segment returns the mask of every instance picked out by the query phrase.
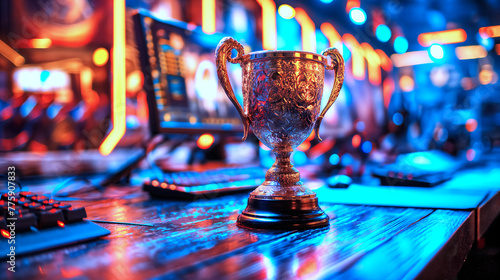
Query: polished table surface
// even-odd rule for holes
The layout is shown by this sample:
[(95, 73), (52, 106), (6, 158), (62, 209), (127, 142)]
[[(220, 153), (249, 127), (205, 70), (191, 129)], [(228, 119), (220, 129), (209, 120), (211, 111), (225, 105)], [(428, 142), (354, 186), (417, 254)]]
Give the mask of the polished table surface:
[(329, 228), (300, 231), (254, 231), (238, 228), (235, 223), (238, 213), (245, 207), (248, 194), (240, 194), (211, 199), (201, 199), (194, 201), (174, 201), (150, 199), (139, 187), (109, 187), (102, 193), (96, 192), (85, 196), (87, 201), (71, 202), (86, 207), (89, 219), (106, 221), (138, 223), (143, 225), (113, 224), (99, 224), (111, 231), (111, 235), (100, 239), (34, 255), (17, 258), (15, 274), (7, 273), (7, 263), (1, 263), (0, 279), (140, 279), (144, 278), (187, 279), (317, 279), (344, 278), (351, 279), (454, 278), (474, 242), (476, 227), (476, 211), (462, 211), (344, 205), (328, 204), (319, 202), (331, 220)]

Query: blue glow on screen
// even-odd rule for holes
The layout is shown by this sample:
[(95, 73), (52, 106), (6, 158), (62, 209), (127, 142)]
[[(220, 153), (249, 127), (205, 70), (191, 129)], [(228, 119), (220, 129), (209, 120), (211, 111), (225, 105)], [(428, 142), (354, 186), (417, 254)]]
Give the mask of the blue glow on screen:
[(401, 36), (399, 36), (395, 38), (394, 43), (394, 49), (397, 53), (401, 54), (405, 53), (408, 49), (408, 42), (406, 38)]
[(376, 29), (376, 36), (379, 41), (384, 42), (388, 42), (392, 35), (392, 33), (390, 29), (387, 25), (383, 24), (380, 24)]
[(327, 4), (333, 2), (333, 0), (319, 0), (322, 2)]

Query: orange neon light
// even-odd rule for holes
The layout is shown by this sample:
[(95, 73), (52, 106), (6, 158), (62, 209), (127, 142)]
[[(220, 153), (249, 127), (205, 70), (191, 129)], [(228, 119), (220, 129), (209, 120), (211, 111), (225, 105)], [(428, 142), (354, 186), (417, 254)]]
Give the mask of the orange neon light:
[(18, 53), (13, 49), (1, 40), (0, 41), (0, 54), (7, 58), (10, 61), (16, 66), (18, 67), (24, 64), (25, 62), (25, 58)]
[(383, 50), (378, 49), (374, 51), (378, 54), (378, 55), (380, 59), (382, 69), (383, 69), (388, 72), (392, 70), (393, 69), (393, 65), (391, 60)]
[(204, 134), (200, 136), (197, 141), (197, 146), (202, 149), (207, 149), (211, 147), (214, 142), (214, 136), (210, 134)]
[(45, 48), (49, 48), (52, 44), (52, 40), (48, 38), (35, 38), (37, 39), (33, 39), (29, 40), (29, 45), (34, 48), (38, 48), (42, 49)]
[(113, 127), (111, 131), (104, 140), (100, 146), (99, 150), (102, 155), (109, 155), (118, 143), (125, 133), (126, 129), (125, 84), (126, 77), (125, 64), (125, 48), (126, 44), (125, 37), (125, 1), (121, 0), (113, 0), (113, 37), (112, 60), (112, 119)]
[(365, 65), (364, 54), (363, 50), (358, 42), (353, 35), (347, 33), (342, 36), (343, 41), (352, 53), (352, 60), (351, 58), (352, 66), (352, 73), (354, 78), (358, 80), (363, 80), (365, 77)]
[(202, 29), (204, 33), (209, 34), (214, 34), (216, 30), (216, 25), (215, 21), (216, 15), (216, 0), (202, 0)]
[(456, 55), (458, 59), (463, 60), (470, 59), (474, 59), (486, 57), (488, 53), (486, 49), (483, 46), (479, 45), (475, 45), (471, 46), (467, 46), (457, 47), (455, 50)]
[(368, 75), (370, 83), (374, 85), (380, 85), (381, 83), (381, 60), (379, 56), (375, 51), (369, 43), (363, 42), (361, 46), (364, 52), (364, 54), (368, 64)]
[(402, 54), (395, 54), (391, 55), (391, 59), (394, 64), (395, 67), (401, 67), (417, 65), (431, 63), (433, 63), (427, 51), (415, 51), (413, 52), (409, 52)]
[(351, 9), (356, 7), (357, 8), (361, 7), (360, 6), (360, 1), (358, 0), (348, 0), (346, 4), (346, 13), (349, 13)]
[(454, 29), (450, 30), (435, 32), (423, 33), (418, 36), (418, 41), (422, 46), (427, 47), (435, 43), (440, 44), (451, 44), (464, 42), (467, 38), (467, 35), (464, 29)]
[(338, 49), (342, 55), (342, 39), (340, 35), (337, 31), (333, 26), (332, 24), (328, 23), (324, 22), (326, 23), (321, 24), (320, 29), (325, 36), (329, 41), (330, 45), (330, 47), (334, 47)]
[(10, 234), (7, 230), (3, 229), (0, 230), (2, 236), (5, 238), (10, 238)]
[(296, 13), (295, 17), (301, 27), (302, 39), (302, 46), (304, 51), (316, 52), (316, 43), (315, 24), (308, 15), (302, 8), (296, 8)]
[(96, 66), (101, 66), (105, 65), (108, 61), (109, 57), (109, 55), (108, 51), (104, 48), (99, 48), (95, 50), (93, 54), (93, 61)]
[(262, 24), (263, 48), (266, 50), (275, 50), (277, 47), (277, 38), (276, 15), (276, 4), (271, 0), (257, 0), (258, 4), (262, 7)]
[(481, 37), (481, 38), (485, 39), (491, 37), (491, 38), (496, 37), (500, 37), (500, 25), (495, 26), (482, 27), (479, 29), (479, 33)]

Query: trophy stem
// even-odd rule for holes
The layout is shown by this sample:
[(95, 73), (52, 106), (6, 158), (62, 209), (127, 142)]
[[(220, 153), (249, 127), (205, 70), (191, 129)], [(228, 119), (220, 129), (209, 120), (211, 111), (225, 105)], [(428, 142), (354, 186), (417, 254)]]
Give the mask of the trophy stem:
[(271, 229), (307, 229), (329, 226), (329, 218), (319, 206), (316, 194), (306, 187), (300, 180), (300, 176), (299, 172), (293, 165), (290, 160), (290, 156), (292, 151), (292, 147), (282, 148), (273, 151), (276, 155), (276, 160), (272, 167), (266, 172), (266, 181), (250, 194), (246, 209), (238, 216), (237, 225), (246, 228)]

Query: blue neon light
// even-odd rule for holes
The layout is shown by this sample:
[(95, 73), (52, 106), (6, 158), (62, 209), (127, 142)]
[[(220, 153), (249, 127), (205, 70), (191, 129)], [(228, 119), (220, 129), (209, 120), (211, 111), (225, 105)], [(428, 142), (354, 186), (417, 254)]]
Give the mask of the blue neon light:
[(379, 41), (384, 42), (388, 42), (392, 35), (392, 33), (390, 29), (387, 25), (383, 24), (380, 24), (376, 29), (376, 36)]
[(435, 60), (439, 60), (444, 58), (444, 50), (442, 46), (438, 44), (432, 44), (429, 48), (429, 53), (432, 59), (433, 58)]
[(398, 126), (399, 126), (403, 123), (404, 119), (403, 115), (401, 113), (397, 112), (393, 115), (392, 119), (393, 123)]
[(370, 141), (366, 141), (362, 144), (362, 148), (361, 146), (363, 152), (366, 153), (370, 153), (372, 150), (372, 143)]
[(352, 8), (349, 13), (349, 16), (352, 22), (357, 25), (361, 25), (365, 23), (366, 22), (367, 16), (364, 10), (360, 8), (356, 7), (357, 8)]
[(340, 158), (338, 154), (333, 154), (329, 157), (329, 161), (331, 165), (336, 165), (340, 162)]
[(401, 36), (399, 36), (395, 38), (394, 43), (394, 49), (397, 53), (401, 54), (405, 53), (408, 49), (408, 42), (406, 38)]

